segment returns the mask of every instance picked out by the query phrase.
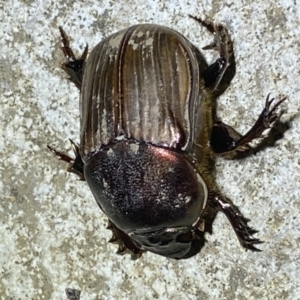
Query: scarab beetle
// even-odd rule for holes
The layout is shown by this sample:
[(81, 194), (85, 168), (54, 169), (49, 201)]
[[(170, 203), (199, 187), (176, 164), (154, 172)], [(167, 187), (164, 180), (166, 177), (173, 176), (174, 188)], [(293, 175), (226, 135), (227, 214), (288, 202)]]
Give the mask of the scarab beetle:
[(216, 99), (228, 86), (235, 73), (235, 65), (232, 41), (225, 26), (190, 16), (214, 35), (213, 43), (203, 49), (218, 50), (219, 58), (209, 66), (200, 51), (178, 32), (163, 26), (147, 24), (135, 25), (107, 37), (94, 47), (88, 56), (87, 46), (80, 58), (76, 58), (71, 48), (66, 34), (61, 27), (62, 49), (67, 60), (62, 66), (80, 91), (80, 146), (72, 142), (76, 158), (72, 158), (48, 146), (59, 158), (69, 163), (69, 171), (75, 173), (87, 182), (99, 206), (109, 220), (108, 228), (114, 233), (111, 241), (119, 242), (119, 254), (128, 250), (135, 259), (146, 251), (177, 259), (188, 258), (198, 253), (205, 243), (204, 232), (211, 232), (212, 223), (218, 211), (222, 211), (228, 218), (242, 246), (253, 251), (260, 251), (254, 246), (262, 242), (253, 236), (256, 231), (247, 225), (248, 221), (231, 201), (220, 193), (212, 175), (215, 154), (233, 153), (247, 149), (249, 142), (262, 136), (263, 131), (278, 119), (276, 110), (285, 98), (274, 104), (272, 99), (267, 98), (265, 105), (255, 124), (246, 134), (242, 135), (218, 119), (216, 112)]

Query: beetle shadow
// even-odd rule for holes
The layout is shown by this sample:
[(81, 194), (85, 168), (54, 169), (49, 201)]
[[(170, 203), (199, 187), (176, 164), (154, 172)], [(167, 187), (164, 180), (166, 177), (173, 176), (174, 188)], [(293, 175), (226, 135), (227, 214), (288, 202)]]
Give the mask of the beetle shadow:
[[(249, 146), (249, 148), (244, 151), (237, 151), (234, 153), (232, 153), (221, 155), (224, 158), (229, 160), (236, 159), (244, 159), (256, 154), (259, 152), (263, 151), (267, 148), (275, 147), (278, 140), (282, 139), (286, 131), (287, 131), (292, 128), (291, 124), (298, 116), (298, 114), (294, 114), (294, 115), (290, 117), (287, 121), (283, 122), (278, 118), (278, 119), (272, 126), (268, 134), (261, 139), (258, 144), (257, 144), (253, 147)], [(283, 112), (279, 115), (281, 115), (285, 112)]]
[(263, 139), (258, 144), (254, 149), (254, 154), (267, 148), (276, 146), (276, 141), (277, 141), (283, 138), (285, 132), (291, 128), (291, 122), (285, 122), (277, 121), (271, 129), (268, 135), (268, 136)]

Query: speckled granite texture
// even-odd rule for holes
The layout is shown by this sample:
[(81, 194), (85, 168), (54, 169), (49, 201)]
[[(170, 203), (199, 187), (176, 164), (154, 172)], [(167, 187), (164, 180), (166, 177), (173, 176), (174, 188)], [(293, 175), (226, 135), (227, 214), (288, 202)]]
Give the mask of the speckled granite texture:
[[(300, 4), (298, 0), (234, 1), (123, 1), (107, 0), (67, 1), (5, 0), (0, 2), (0, 179), (0, 300), (32, 299), (61, 300), (66, 299), (65, 288), (77, 288), (81, 290), (81, 300), (131, 299), (219, 299), (300, 299), (300, 230), (300, 134), (299, 130), (300, 84), (299, 68), (300, 62)], [(115, 245), (106, 243), (112, 234), (106, 228), (106, 217), (101, 213), (85, 183), (65, 172), (65, 166), (46, 150), (46, 144), (71, 152), (68, 139), (79, 140), (78, 90), (66, 80), (60, 65), (63, 59), (60, 49), (58, 26), (62, 25), (72, 38), (72, 45), (80, 53), (87, 42), (92, 47), (104, 37), (130, 25), (145, 22), (167, 25), (181, 32), (199, 47), (207, 45), (212, 37), (186, 14), (210, 17), (227, 25), (235, 43), (237, 73), (229, 89), (219, 99), (219, 112), (224, 121), (244, 132), (253, 124), (269, 92), (276, 97), (287, 95), (289, 99), (283, 106), (285, 112), (282, 118), (284, 122), (290, 121), (290, 128), (274, 146), (244, 160), (230, 161), (217, 159), (217, 180), (223, 192), (232, 199), (252, 221), (251, 225), (259, 230), (258, 237), (266, 242), (261, 245), (262, 253), (245, 252), (240, 246), (225, 216), (219, 214), (214, 225), (214, 234), (206, 237), (208, 241), (199, 256), (183, 261), (171, 260), (148, 253), (136, 261), (131, 261), (129, 256), (117, 256)], [(206, 55), (208, 62), (216, 59), (209, 51)]]

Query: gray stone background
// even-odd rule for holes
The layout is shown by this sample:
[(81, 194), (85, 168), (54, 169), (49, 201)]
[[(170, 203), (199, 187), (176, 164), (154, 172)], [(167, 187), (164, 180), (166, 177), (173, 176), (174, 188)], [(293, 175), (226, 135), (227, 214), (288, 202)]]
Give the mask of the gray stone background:
[[(66, 299), (65, 287), (80, 288), (83, 300), (108, 299), (300, 299), (299, 271), (300, 267), (299, 196), (300, 192), (299, 121), (300, 93), (299, 62), (300, 52), (300, 0), (208, 1), (158, 1), (126, 1), (104, 0), (73, 1), (1, 0), (0, 5), (0, 209), (0, 299)], [(116, 255), (117, 246), (106, 243), (112, 234), (106, 228), (106, 217), (101, 213), (85, 183), (79, 182), (75, 176), (65, 172), (66, 165), (55, 158), (46, 149), (47, 144), (72, 153), (68, 139), (79, 140), (78, 90), (66, 80), (60, 65), (63, 59), (60, 49), (58, 26), (62, 25), (72, 38), (72, 45), (79, 54), (87, 43), (92, 47), (106, 36), (130, 25), (143, 22), (156, 23), (172, 27), (185, 35), (195, 44), (202, 48), (213, 38), (190, 18), (186, 14), (210, 17), (227, 25), (235, 43), (237, 73), (229, 89), (219, 99), (219, 112), (222, 119), (244, 133), (252, 125), (262, 108), (266, 95), (270, 92), (278, 98), (286, 94), (288, 100), (283, 106), (284, 113), (282, 120), (290, 123), (290, 128), (275, 145), (247, 159), (235, 161), (217, 160), (217, 180), (223, 192), (232, 199), (252, 221), (251, 225), (259, 230), (258, 237), (266, 242), (261, 245), (262, 253), (252, 253), (241, 248), (225, 216), (219, 213), (214, 226), (214, 234), (206, 237), (208, 241), (200, 254), (188, 260), (176, 261), (148, 253), (136, 261), (131, 261), (129, 256)], [(206, 52), (207, 61), (214, 61), (215, 53)]]

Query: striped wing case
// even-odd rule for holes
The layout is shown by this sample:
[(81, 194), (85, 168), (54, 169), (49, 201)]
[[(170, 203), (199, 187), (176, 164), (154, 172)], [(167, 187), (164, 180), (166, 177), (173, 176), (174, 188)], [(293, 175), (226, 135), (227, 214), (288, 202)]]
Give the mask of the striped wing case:
[(98, 150), (103, 146), (122, 138), (138, 140), (154, 145), (177, 149), (186, 150), (192, 145), (195, 131), (199, 131), (201, 126), (199, 112), (204, 83), (200, 75), (201, 70), (206, 68), (201, 55), (197, 50), (187, 39), (177, 32), (171, 29), (157, 25), (144, 24), (134, 26), (114, 34), (100, 42), (91, 52), (85, 66), (81, 96), (81, 152), (83, 159)]

